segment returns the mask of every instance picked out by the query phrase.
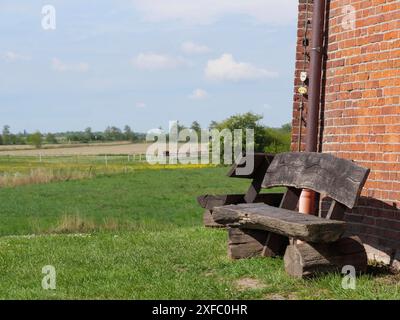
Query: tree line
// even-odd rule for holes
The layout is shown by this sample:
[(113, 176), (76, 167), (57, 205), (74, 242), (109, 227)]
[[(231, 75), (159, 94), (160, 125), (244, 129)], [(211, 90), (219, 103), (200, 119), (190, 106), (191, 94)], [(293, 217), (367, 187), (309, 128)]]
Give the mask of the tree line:
[(31, 133), (25, 131), (14, 134), (10, 130), (10, 126), (6, 125), (5, 124), (0, 135), (0, 145), (32, 145), (39, 148), (46, 144), (82, 143), (99, 142), (128, 141), (135, 142), (141, 142), (145, 140), (145, 134), (134, 132), (127, 124), (122, 131), (119, 127), (111, 126), (107, 127), (104, 131), (94, 131), (89, 127), (82, 131), (72, 131), (53, 133), (47, 133), (45, 134), (38, 131)]
[[(130, 141), (133, 143), (145, 142), (147, 134), (134, 132), (128, 124), (123, 129), (113, 126), (109, 126), (103, 131), (94, 131), (89, 127), (82, 131), (73, 131), (43, 134), (38, 131), (31, 133), (26, 132), (14, 134), (10, 132), (10, 126), (5, 125), (0, 135), (0, 145), (31, 145), (40, 148), (44, 144), (75, 143), (105, 142), (122, 141)], [(254, 148), (256, 152), (278, 153), (290, 150), (292, 128), (290, 124), (285, 124), (278, 128), (273, 128), (262, 125), (261, 122), (264, 116), (248, 112), (247, 113), (234, 115), (222, 121), (212, 121), (207, 129), (216, 129), (221, 131), (227, 129), (232, 131), (236, 129), (254, 129), (254, 134), (255, 142)], [(203, 129), (198, 121), (193, 121), (189, 127), (178, 123), (178, 131), (185, 129), (190, 129), (195, 131), (200, 138)], [(243, 149), (246, 145), (246, 137), (244, 133), (243, 138)]]
[[(220, 131), (227, 129), (232, 133), (235, 129), (239, 129), (243, 130), (242, 140), (242, 147), (244, 152), (246, 148), (246, 133), (245, 129), (254, 129), (254, 152), (278, 153), (290, 151), (291, 141), (292, 125), (289, 123), (285, 124), (278, 128), (269, 127), (262, 124), (261, 121), (264, 116), (250, 112), (247, 113), (234, 115), (222, 121), (212, 121), (207, 129), (216, 129)], [(199, 139), (203, 130), (198, 122), (195, 121), (188, 127), (179, 123), (177, 125), (178, 131), (185, 129), (190, 129), (196, 132)], [(221, 145), (223, 149), (224, 140), (221, 136)]]

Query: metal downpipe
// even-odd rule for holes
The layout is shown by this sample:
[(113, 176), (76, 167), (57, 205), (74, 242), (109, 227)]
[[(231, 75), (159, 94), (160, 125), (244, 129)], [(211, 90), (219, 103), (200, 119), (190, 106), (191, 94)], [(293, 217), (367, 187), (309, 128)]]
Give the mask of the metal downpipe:
[[(311, 44), (312, 48), (310, 54), (309, 83), (309, 89), (307, 117), (306, 152), (318, 152), (318, 146), (319, 113), (320, 108), (322, 72), (324, 32), (326, 9), (326, 0), (313, 0), (312, 32)], [(315, 214), (315, 192), (308, 190), (303, 190), (299, 202), (299, 212), (307, 214)]]

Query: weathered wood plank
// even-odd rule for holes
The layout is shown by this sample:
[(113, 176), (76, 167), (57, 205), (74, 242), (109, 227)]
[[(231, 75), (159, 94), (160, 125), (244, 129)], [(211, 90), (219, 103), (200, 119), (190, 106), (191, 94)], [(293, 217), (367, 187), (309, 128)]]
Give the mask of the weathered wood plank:
[(337, 220), (343, 220), (344, 218), (346, 207), (340, 203), (339, 204), (336, 200), (332, 200), (332, 202), (329, 211), (327, 212), (326, 219)]
[(287, 191), (285, 193), (282, 199), (281, 203), (279, 207), (283, 209), (292, 210), (296, 210), (299, 200), (301, 192), (301, 190), (290, 187), (289, 187)]
[(349, 208), (353, 208), (356, 204), (363, 187), (369, 174), (370, 170), (362, 167), (349, 160), (342, 159), (326, 153), (291, 152), (276, 155), (267, 170), (265, 176), (262, 186), (268, 188), (278, 186), (290, 186), (299, 189), (310, 189), (328, 196), (337, 201), (345, 205)]
[(264, 248), (264, 245), (267, 239), (268, 232), (264, 231), (234, 228), (228, 228), (228, 257), (231, 259), (245, 259), (255, 257), (262, 256)]
[(242, 194), (232, 194), (228, 195), (204, 195), (197, 197), (197, 200), (201, 207), (210, 210), (217, 206), (221, 206), (230, 204), (234, 204), (243, 203), (244, 201), (244, 195)]
[(253, 203), (261, 190), (264, 177), (265, 173), (267, 170), (272, 160), (272, 157), (267, 158), (269, 157), (264, 156), (263, 160), (254, 171), (254, 174), (253, 179), (249, 188), (245, 196), (244, 197), (245, 202), (248, 203)]
[(296, 238), (306, 241), (313, 242), (332, 242), (338, 240), (345, 231), (346, 222), (329, 220), (314, 216), (301, 214), (288, 210), (274, 207), (264, 204), (241, 204), (218, 207), (214, 207), (213, 216), (214, 221), (220, 224), (248, 229), (264, 230), (279, 234), (284, 236)]
[[(251, 175), (253, 179), (249, 188), (245, 196), (244, 197), (245, 203), (253, 203), (256, 199), (261, 190), (264, 177), (266, 171), (267, 171), (268, 167), (272, 161), (274, 156), (270, 155), (262, 154), (256, 154), (252, 155), (246, 155), (244, 165), (246, 165), (250, 157), (254, 157), (254, 169)], [(231, 177), (240, 177), (236, 172), (236, 167), (235, 171), (230, 174)]]
[(365, 272), (367, 267), (367, 255), (364, 247), (358, 237), (352, 237), (348, 238), (342, 238), (336, 242), (327, 244), (303, 243), (297, 244), (293, 243), (288, 246), (284, 258), (285, 270), (290, 275), (296, 277), (309, 277), (321, 273), (336, 271), (340, 272), (343, 266), (348, 265), (354, 266), (355, 270), (358, 272)]
[(226, 226), (224, 225), (219, 224), (215, 222), (212, 216), (212, 214), (210, 210), (205, 210), (204, 214), (203, 215), (203, 223), (205, 227), (210, 228), (226, 228)]
[[(211, 210), (216, 207), (233, 204), (245, 203), (244, 196), (246, 195), (242, 194), (232, 194), (230, 195), (203, 195), (198, 197), (197, 200), (201, 207), (206, 209)], [(283, 195), (282, 193), (265, 193), (263, 194), (258, 194), (253, 202), (256, 203), (264, 203), (268, 204), (272, 206), (279, 206), (282, 199)]]

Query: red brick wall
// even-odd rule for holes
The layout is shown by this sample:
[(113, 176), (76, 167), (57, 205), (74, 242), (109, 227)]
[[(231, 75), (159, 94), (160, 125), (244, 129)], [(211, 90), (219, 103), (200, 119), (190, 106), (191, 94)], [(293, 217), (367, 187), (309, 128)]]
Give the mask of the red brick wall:
[[(346, 218), (351, 224), (349, 231), (360, 235), (368, 250), (371, 258), (384, 258), (386, 262), (391, 263), (400, 255), (400, 100), (400, 0), (330, 0), (327, 28), (327, 56), (325, 62), (322, 101), (320, 138), (322, 151), (332, 153), (340, 157), (354, 160), (361, 165), (372, 169), (364, 190), (358, 207), (347, 213)], [(303, 66), (303, 53), (302, 42), (305, 14), (305, 0), (299, 0), (299, 27), (296, 60), (295, 89), (293, 119), (293, 150), (297, 150), (298, 145), (299, 103), (300, 96), (296, 93), (300, 84), (299, 73)], [(351, 17), (343, 10), (350, 9), (349, 4), (355, 9), (355, 29), (348, 22)], [(311, 6), (310, 19), (313, 15)]]

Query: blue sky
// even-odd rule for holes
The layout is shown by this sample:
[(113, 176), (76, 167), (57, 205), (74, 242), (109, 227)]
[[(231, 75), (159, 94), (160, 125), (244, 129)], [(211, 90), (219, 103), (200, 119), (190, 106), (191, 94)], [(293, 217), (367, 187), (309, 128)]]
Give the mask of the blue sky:
[[(296, 33), (297, 0), (118, 0), (71, 0), (65, 1), (1, 0), (0, 8), (0, 125), (9, 124), (13, 132), (25, 130), (48, 132), (84, 129), (89, 126), (96, 130), (102, 130), (109, 125), (123, 126), (128, 123), (135, 131), (145, 132), (160, 126), (167, 129), (169, 121), (178, 120), (187, 126), (195, 119), (205, 127), (213, 120), (221, 120), (233, 114), (251, 111), (263, 114), (265, 125), (277, 126), (290, 121), (291, 116)], [(42, 29), (42, 7), (48, 4), (56, 8), (56, 30)]]

